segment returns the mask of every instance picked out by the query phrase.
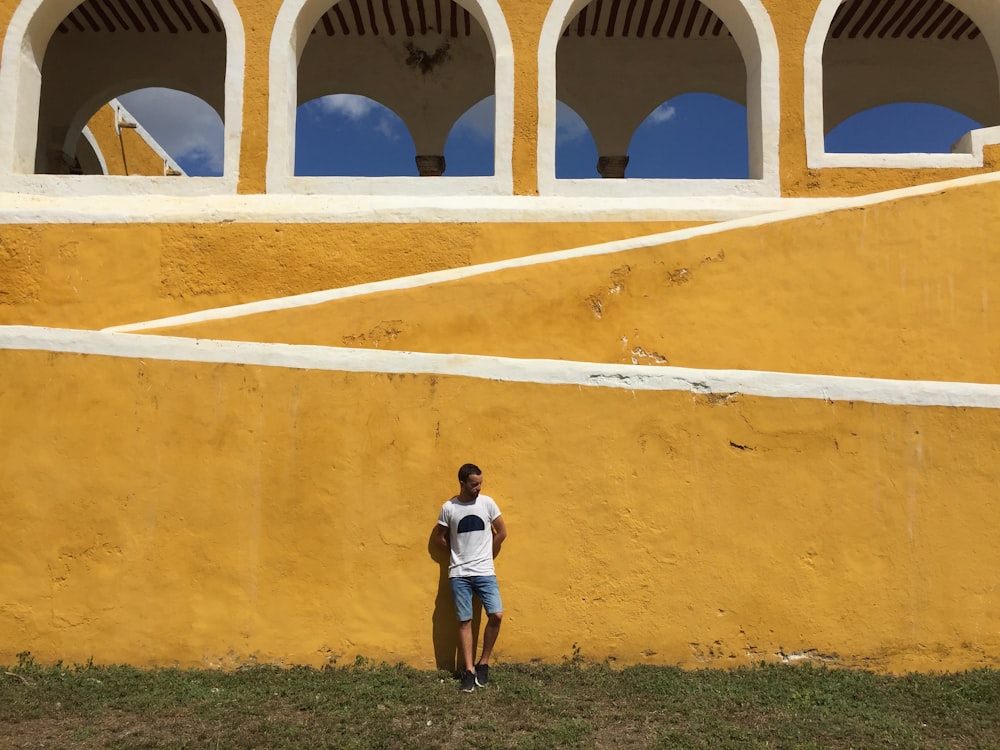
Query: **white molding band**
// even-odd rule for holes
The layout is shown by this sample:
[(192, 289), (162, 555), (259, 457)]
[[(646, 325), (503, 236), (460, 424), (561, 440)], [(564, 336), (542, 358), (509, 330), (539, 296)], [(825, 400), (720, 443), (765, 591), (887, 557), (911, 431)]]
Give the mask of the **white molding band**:
[(21, 326), (0, 326), (0, 349), (55, 352), (137, 359), (258, 366), (325, 371), (422, 374), (467, 377), (494, 381), (610, 388), (637, 391), (678, 391), (698, 394), (745, 395), (772, 398), (859, 402), (906, 406), (1000, 409), (1000, 385), (930, 381), (912, 381), (756, 371), (695, 369), (664, 366), (620, 365), (557, 360), (523, 359), (457, 354), (439, 354), (196, 339)]
[[(265, 194), (243, 195), (156, 194), (154, 190), (142, 190), (142, 178), (86, 176), (72, 176), (72, 180), (101, 179), (110, 182), (120, 181), (121, 194), (103, 202), (71, 191), (50, 190), (47, 194), (0, 193), (0, 224), (115, 223), (127, 224), (169, 222), (214, 223), (223, 221), (245, 223), (423, 223), (560, 222), (719, 221), (809, 205), (835, 207), (844, 199), (834, 198), (675, 197), (671, 198), (585, 198), (524, 196), (452, 195), (311, 195)], [(157, 178), (159, 185), (187, 185), (219, 178), (189, 177), (181, 181)], [(412, 178), (432, 182), (440, 178)]]
[[(143, 178), (104, 176), (72, 176), (70, 180), (115, 183), (121, 187), (121, 197), (114, 201), (95, 201), (92, 196), (52, 189), (47, 195), (0, 192), (0, 224), (140, 224), (182, 222), (195, 223), (370, 223), (611, 222), (669, 221), (717, 222), (783, 213), (778, 219), (846, 208), (867, 206), (907, 197), (934, 194), (942, 190), (1000, 181), (1000, 172), (990, 172), (849, 198), (699, 197), (624, 198), (516, 196), (431, 196), (201, 195), (189, 190), (187, 195), (164, 195), (142, 190)], [(179, 181), (171, 178), (154, 178), (157, 185), (180, 186), (216, 181), (220, 178), (189, 177)], [(65, 179), (50, 185), (69, 184)]]

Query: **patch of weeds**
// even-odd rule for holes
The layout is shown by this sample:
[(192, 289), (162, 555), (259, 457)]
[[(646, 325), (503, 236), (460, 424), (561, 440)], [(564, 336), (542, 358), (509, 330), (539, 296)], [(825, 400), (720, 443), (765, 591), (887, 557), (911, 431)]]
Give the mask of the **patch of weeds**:
[(569, 667), (580, 668), (585, 662), (585, 661), (582, 655), (581, 648), (577, 643), (573, 643), (571, 655), (568, 657), (564, 656), (563, 661), (564, 665)]

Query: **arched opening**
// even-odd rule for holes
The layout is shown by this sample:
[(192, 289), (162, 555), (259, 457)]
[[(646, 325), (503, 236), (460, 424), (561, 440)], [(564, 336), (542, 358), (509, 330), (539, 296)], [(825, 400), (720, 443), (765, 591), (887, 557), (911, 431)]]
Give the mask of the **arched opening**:
[[(270, 79), (267, 184), (269, 192), (365, 194), (453, 193), (506, 194), (512, 190), (513, 112), (513, 47), (498, 0), (404, 0), (349, 0), (331, 5), (329, 0), (284, 0), (275, 21), (269, 56)], [(466, 110), (487, 96), (495, 95), (494, 168), (492, 177), (436, 180), (421, 179), (419, 188), (410, 177), (353, 178), (296, 176), (295, 171), (295, 133), (298, 105), (329, 94), (363, 95), (391, 107), (406, 124), (414, 143), (425, 174), (444, 166), (444, 177), (449, 177), (444, 151), (450, 128)]]
[(381, 102), (398, 114), (412, 136), (416, 151), (415, 161), (422, 175), (439, 175), (448, 173), (444, 150), (450, 127), (471, 106), (494, 92), (495, 71), (490, 43), (479, 21), (467, 10), (452, 0), (365, 0), (361, 2), (341, 1), (325, 9), (313, 26), (298, 63), (297, 96), (299, 104), (332, 94), (356, 94)]
[[(947, 158), (920, 159), (919, 154), (947, 154), (952, 144), (974, 128), (1000, 125), (1000, 80), (993, 49), (1000, 49), (1000, 16), (991, 0), (822, 0), (806, 45), (805, 80), (814, 84), (806, 88), (806, 134), (810, 167), (865, 164), (864, 154), (911, 154), (915, 156), (884, 163), (899, 166), (950, 165)], [(873, 136), (865, 142), (849, 143), (844, 140), (857, 126), (847, 123), (863, 112), (860, 122), (868, 122)], [(969, 129), (956, 135), (952, 127), (963, 122)], [(931, 126), (943, 128), (937, 137), (929, 136)], [(953, 156), (968, 160), (968, 153)]]
[(906, 102), (878, 106), (851, 116), (832, 129), (826, 136), (825, 149), (831, 153), (950, 153), (957, 142), (969, 131), (982, 127), (980, 123), (958, 112), (935, 104)]
[(642, 7), (641, 12), (622, 13), (618, 5), (595, 0), (583, 7), (565, 28), (557, 50), (557, 97), (578, 112), (588, 124), (597, 144), (603, 177), (631, 176), (647, 170), (621, 171), (622, 160), (636, 161), (627, 151), (633, 133), (651, 111), (662, 102), (692, 91), (707, 91), (745, 103), (747, 70), (739, 48), (722, 19), (699, 0), (659, 0)]
[(453, 176), (489, 176), (494, 174), (495, 122), (495, 96), (489, 96), (469, 108), (455, 123), (448, 136), (445, 147), (445, 156), (449, 174)]
[[(636, 183), (639, 193), (653, 195), (660, 191), (689, 195), (693, 189), (705, 194), (749, 193), (772, 194), (778, 190), (778, 150), (779, 102), (777, 94), (777, 43), (765, 8), (755, 0), (651, 0), (645, 3), (618, 4), (596, 0), (556, 0), (544, 27), (540, 47), (539, 181), (542, 191), (581, 193), (572, 184), (549, 183), (546, 171), (554, 148), (555, 100), (571, 106), (587, 123), (599, 151), (598, 168), (603, 177), (641, 177), (657, 181), (646, 190)], [(684, 174), (658, 167), (639, 166), (630, 150), (634, 132), (659, 105), (686, 94), (708, 93), (745, 107), (741, 161), (747, 168), (723, 171), (744, 177), (702, 177), (720, 170), (691, 169)], [(636, 144), (643, 144), (656, 122), (646, 124)], [(555, 56), (551, 70), (546, 67), (546, 56), (551, 48)], [(691, 186), (690, 179), (706, 179), (704, 186)], [(736, 180), (760, 181), (758, 185), (736, 184)], [(610, 188), (614, 194), (623, 194), (620, 189)], [(715, 131), (708, 122), (705, 131)]]
[(121, 92), (158, 85), (187, 90), (222, 112), (225, 108), (226, 38), (224, 26), (212, 7), (199, 1), (165, 6), (155, 13), (135, 0), (124, 0), (120, 10), (95, 0), (84, 0), (61, 19), (48, 43), (42, 64), (37, 133), (34, 161), (35, 172), (55, 174), (75, 171), (77, 142), (84, 126), (96, 109)]
[[(111, 193), (133, 190), (132, 181), (96, 180), (53, 181), (46, 178), (25, 178), (37, 174), (60, 174), (79, 170), (86, 175), (104, 173), (92, 144), (80, 138), (92, 114), (121, 93), (158, 85), (193, 93), (225, 117), (223, 179), (198, 182), (170, 180), (159, 182), (155, 189), (178, 194), (207, 193), (236, 189), (242, 121), (244, 38), (241, 22), (232, 0), (210, 0), (150, 5), (139, 0), (118, 0), (113, 4), (91, 0), (20, 0), (8, 23), (0, 65), (0, 100), (8, 105), (0, 109), (0, 169), (13, 189), (56, 191)], [(87, 166), (78, 163), (77, 146)]]

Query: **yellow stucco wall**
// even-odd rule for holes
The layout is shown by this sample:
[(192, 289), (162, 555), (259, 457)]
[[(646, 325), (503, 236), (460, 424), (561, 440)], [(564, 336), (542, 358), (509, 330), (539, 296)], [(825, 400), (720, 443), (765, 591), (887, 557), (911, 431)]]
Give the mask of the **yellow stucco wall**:
[(699, 222), (633, 222), (398, 224), (288, 224), (227, 222), (202, 224), (178, 223), (132, 224), (0, 224), (0, 323), (99, 328), (212, 308), (556, 250), (693, 226)]
[(164, 172), (164, 159), (156, 153), (137, 131), (129, 128), (117, 129), (115, 122), (115, 111), (106, 104), (98, 110), (87, 124), (105, 159), (109, 175), (129, 175), (162, 176)]
[[(695, 236), (636, 250), (509, 269), (450, 282), (338, 300), (311, 306), (161, 329), (159, 333), (211, 338), (573, 360), (833, 374), (866, 377), (996, 382), (1000, 366), (1000, 312), (991, 301), (1000, 298), (1000, 257), (993, 248), (1000, 229), (996, 182), (785, 220), (767, 220), (730, 229), (718, 224)], [(976, 217), (975, 221), (954, 221), (959, 216)]]
[[(0, 528), (0, 663), (27, 649), (40, 660), (236, 666), (251, 660), (319, 665), (360, 655), (421, 666), (450, 666), (455, 646), (452, 608), (441, 570), (426, 542), (441, 502), (453, 493), (457, 464), (477, 460), (512, 532), (499, 563), (507, 607), (499, 659), (558, 661), (578, 644), (585, 658), (702, 667), (804, 658), (887, 671), (962, 669), (1000, 660), (1000, 605), (995, 586), (999, 516), (992, 502), (1000, 475), (1000, 407), (926, 405), (915, 384), (895, 383), (898, 404), (804, 396), (640, 390), (504, 381), (483, 365), (476, 376), (418, 374), (311, 369), (50, 350), (24, 351), (0, 346)], [(830, 375), (997, 384), (1000, 367), (996, 302), (1000, 297), (998, 183), (993, 181), (807, 215), (701, 228), (640, 249), (499, 271), (410, 290), (372, 294), (318, 306), (159, 330), (193, 346), (190, 337), (367, 348)], [(626, 201), (574, 222), (569, 200), (540, 208), (487, 200), (489, 221), (443, 222), (434, 206), (423, 221), (380, 223), (394, 208), (373, 209), (370, 223), (295, 223), (269, 195), (256, 204), (206, 200), (205, 221), (169, 220), (170, 198), (147, 215), (127, 217), (111, 197), (38, 198), (41, 219), (0, 224), (0, 324), (92, 329), (700, 226), (696, 220), (635, 220)], [(803, 49), (816, 4), (765, 0), (781, 44), (781, 191), (784, 196), (856, 195), (984, 170), (807, 170), (803, 126)], [(502, 0), (515, 54), (514, 193), (532, 196), (537, 184), (537, 39), (549, 4)], [(263, 193), (267, 152), (268, 46), (279, 3), (239, 2), (247, 41), (239, 192)], [(6, 26), (16, 2), (0, 0), (0, 27)], [(112, 218), (86, 219), (97, 202)], [(163, 340), (105, 333), (102, 340)], [(1000, 163), (997, 148), (987, 151), (987, 171)], [(18, 195), (19, 217), (33, 209)]]
[[(900, 406), (858, 399), (635, 390), (505, 381), (484, 368), (477, 377), (317, 369), (43, 351), (0, 350), (0, 423), (7, 425), (0, 460), (0, 522), (10, 536), (0, 555), (0, 662), (27, 648), (43, 660), (234, 666), (249, 661), (320, 664), (361, 655), (422, 666), (449, 666), (455, 645), (450, 599), (426, 542), (440, 503), (452, 493), (457, 464), (474, 459), (487, 469), (487, 490), (502, 503), (512, 535), (499, 560), (507, 611), (499, 659), (557, 661), (577, 644), (587, 658), (701, 667), (804, 658), (887, 671), (958, 669), (995, 664), (1000, 657), (1000, 603), (995, 590), (997, 515), (991, 499), (1000, 476), (1000, 408), (928, 406), (899, 382)], [(373, 342), (343, 336), (381, 319), (410, 321), (393, 348), (622, 362), (620, 331), (632, 331), (675, 364), (997, 383), (995, 254), (995, 182), (805, 218), (760, 224), (627, 253), (496, 273), (400, 294), (378, 294), (295, 315), (284, 313), (181, 330), (186, 335), (365, 346)], [(165, 227), (93, 227), (135, 238)], [(149, 262), (145, 294), (159, 296), (155, 259)], [(229, 265), (188, 268), (190, 283)], [(951, 215), (981, 217), (980, 223), (942, 221)], [(602, 299), (602, 318), (595, 317), (592, 296)]]
[(511, 535), (498, 562), (507, 614), (497, 656), (501, 661), (558, 660), (577, 644), (586, 658), (700, 667), (737, 665), (809, 655), (839, 664), (884, 670), (953, 669), (996, 664), (1000, 649), (1000, 610), (995, 590), (1000, 520), (992, 503), (1000, 461), (1000, 419), (997, 410), (918, 407), (738, 396), (730, 398), (501, 382), (475, 378), (328, 372), (5, 350), (0, 415), (6, 430), (0, 515), (7, 540), (0, 550), (0, 663), (26, 648), (42, 660), (233, 666), (249, 661), (318, 664), (364, 656), (424, 666), (447, 665), (454, 650), (452, 609), (427, 541), (440, 505), (453, 491), (456, 464), (469, 458), (483, 463), (487, 490), (501, 503)]

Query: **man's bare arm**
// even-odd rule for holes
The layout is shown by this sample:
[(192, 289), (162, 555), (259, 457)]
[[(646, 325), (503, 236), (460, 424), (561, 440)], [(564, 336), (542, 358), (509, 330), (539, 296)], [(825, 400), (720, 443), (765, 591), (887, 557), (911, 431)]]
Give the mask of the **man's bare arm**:
[(493, 537), (492, 549), (494, 558), (498, 556), (502, 545), (507, 536), (507, 529), (504, 520), (502, 517), (497, 517), (492, 523)]
[(432, 532), (432, 538), (437, 545), (446, 549), (450, 549), (449, 528), (440, 524), (436, 524), (435, 528)]

